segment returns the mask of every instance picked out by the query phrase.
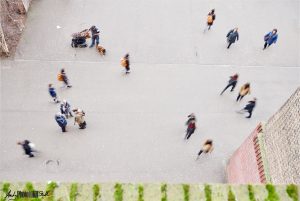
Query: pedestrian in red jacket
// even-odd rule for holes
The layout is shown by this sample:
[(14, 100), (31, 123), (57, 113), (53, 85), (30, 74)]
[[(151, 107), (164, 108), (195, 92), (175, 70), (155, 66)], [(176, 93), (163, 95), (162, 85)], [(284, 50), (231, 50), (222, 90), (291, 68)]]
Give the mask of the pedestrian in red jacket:
[(188, 126), (186, 134), (185, 139), (189, 139), (194, 132), (196, 128), (196, 121), (195, 120), (191, 120), (188, 124)]

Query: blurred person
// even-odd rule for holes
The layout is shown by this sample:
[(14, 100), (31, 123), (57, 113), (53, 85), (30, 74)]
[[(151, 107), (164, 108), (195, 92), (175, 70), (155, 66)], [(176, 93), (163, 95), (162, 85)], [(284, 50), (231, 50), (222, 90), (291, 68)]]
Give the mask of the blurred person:
[(28, 155), (30, 158), (35, 156), (33, 154), (32, 152), (34, 152), (33, 147), (34, 149), (34, 144), (32, 143), (28, 140), (23, 140), (25, 141), (19, 142), (16, 144), (21, 145), (26, 155)]
[(250, 114), (245, 118), (251, 118), (252, 114), (253, 111), (256, 105), (257, 99), (255, 98), (252, 99), (254, 100), (249, 101), (247, 105), (241, 110), (238, 112), (241, 113), (247, 112)]
[(247, 84), (244, 84), (241, 88), (239, 92), (239, 94), (236, 100), (237, 102), (242, 100), (242, 99), (245, 95), (250, 94), (250, 83), (245, 83)]
[(209, 30), (210, 30), (211, 26), (212, 26), (215, 19), (216, 19), (215, 10), (216, 9), (212, 9), (208, 14), (207, 21), (207, 26), (204, 31)]
[(55, 103), (59, 103), (60, 101), (58, 99), (57, 94), (55, 90), (55, 89), (52, 84), (49, 84), (48, 87), (48, 91), (50, 95), (53, 99), (53, 100)]
[(212, 152), (214, 148), (213, 147), (213, 141), (209, 139), (205, 141), (200, 151), (199, 152), (197, 157), (196, 159), (197, 161), (199, 157), (203, 152), (206, 153), (210, 153)]
[(130, 65), (129, 58), (129, 54), (128, 53), (122, 58), (121, 59), (121, 66), (125, 67), (126, 71), (126, 74), (130, 73)]
[(192, 113), (188, 115), (188, 121), (187, 119), (186, 125), (187, 125), (192, 121), (196, 121), (196, 118), (194, 113)]
[(230, 86), (231, 88), (230, 92), (231, 91), (232, 92), (236, 86), (236, 83), (237, 85), (239, 75), (237, 73), (231, 76), (230, 77), (230, 78), (227, 85), (221, 93), (220, 95), (222, 95)]
[(62, 81), (66, 87), (70, 88), (73, 87), (69, 84), (69, 80), (66, 74), (64, 69), (61, 69), (61, 71), (58, 75), (58, 78), (57, 76), (58, 81)]
[(232, 44), (235, 43), (236, 40), (239, 40), (239, 37), (238, 28), (233, 28), (235, 29), (230, 30), (227, 35), (226, 34), (228, 44), (227, 49), (229, 49)]
[(264, 36), (264, 40), (265, 42), (263, 50), (264, 50), (268, 47), (272, 45), (274, 42), (274, 44), (276, 43), (278, 38), (277, 29), (273, 29), (273, 30)]
[(66, 132), (67, 121), (63, 114), (59, 113), (58, 112), (55, 116), (55, 119), (59, 126), (61, 127), (62, 131), (62, 132)]
[(71, 110), (71, 106), (69, 102), (67, 100), (63, 100), (63, 101), (60, 106), (60, 110), (62, 115), (63, 114), (67, 117), (65, 118), (73, 117)]
[(185, 139), (188, 140), (194, 132), (196, 128), (196, 121), (194, 120), (190, 120), (187, 126), (188, 126), (187, 129)]
[(84, 118), (85, 114), (85, 112), (81, 109), (77, 108), (72, 111), (75, 113), (74, 124), (75, 126), (76, 122), (79, 126), (79, 129), (85, 129), (86, 127), (86, 122)]
[(95, 45), (95, 41), (96, 42), (96, 46), (100, 45), (99, 44), (99, 36), (100, 32), (98, 28), (96, 26), (92, 26), (89, 30), (91, 31), (92, 35), (92, 42), (90, 46), (88, 47), (91, 48)]

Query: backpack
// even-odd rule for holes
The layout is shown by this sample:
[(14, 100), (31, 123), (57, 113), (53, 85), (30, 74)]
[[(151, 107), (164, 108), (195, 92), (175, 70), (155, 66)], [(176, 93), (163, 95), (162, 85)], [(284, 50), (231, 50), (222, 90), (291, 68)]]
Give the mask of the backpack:
[(57, 80), (59, 81), (63, 81), (63, 75), (59, 73), (57, 76)]
[(208, 15), (207, 21), (208, 23), (212, 23), (213, 21), (213, 16), (212, 15)]

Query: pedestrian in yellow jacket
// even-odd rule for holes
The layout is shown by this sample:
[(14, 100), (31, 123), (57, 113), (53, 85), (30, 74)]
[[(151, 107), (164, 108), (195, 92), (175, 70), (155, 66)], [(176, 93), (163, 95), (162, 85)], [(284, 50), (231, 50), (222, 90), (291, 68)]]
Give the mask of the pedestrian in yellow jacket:
[(205, 153), (210, 153), (212, 152), (214, 148), (213, 147), (213, 140), (209, 139), (207, 139), (204, 143), (200, 151), (199, 152), (196, 160), (198, 159), (200, 155), (204, 152)]
[(247, 84), (244, 84), (241, 88), (239, 92), (239, 94), (236, 100), (237, 102), (242, 100), (242, 99), (245, 95), (250, 94), (250, 83), (245, 83)]

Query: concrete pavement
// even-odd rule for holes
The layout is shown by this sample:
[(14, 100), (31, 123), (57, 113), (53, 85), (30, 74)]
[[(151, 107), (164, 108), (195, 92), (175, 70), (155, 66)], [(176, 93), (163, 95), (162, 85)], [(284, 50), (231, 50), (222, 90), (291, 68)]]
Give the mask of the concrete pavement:
[[(2, 61), (1, 66), (1, 138), (0, 180), (27, 180), (42, 181), (46, 180), (77, 181), (170, 182), (225, 182), (225, 165), (231, 154), (251, 132), (259, 122), (267, 120), (285, 101), (299, 85), (300, 76), (299, 61), (299, 45), (298, 9), (299, 1), (238, 1), (167, 1), (98, 1), (94, 0), (54, 1), (35, 1), (30, 9), (26, 29), (20, 43), (14, 61)], [(54, 119), (54, 115), (58, 110), (58, 105), (52, 104), (47, 91), (47, 83), (54, 83), (60, 97), (70, 100), (72, 107), (80, 107), (87, 112), (87, 129), (79, 130), (73, 123), (73, 118), (68, 124), (68, 133), (62, 134)], [(70, 44), (70, 34), (93, 25), (99, 26), (101, 31), (100, 43), (107, 49), (107, 56), (102, 57), (93, 49), (71, 49)], [(29, 159), (22, 155), (22, 149), (15, 144), (20, 139), (31, 139), (41, 152), (37, 158)], [(188, 142), (183, 141), (185, 129), (184, 123), (187, 115), (192, 112), (196, 113), (198, 129)], [(251, 119), (246, 119), (234, 112), (242, 108), (251, 97), (258, 97), (258, 104)], [(199, 161), (195, 161), (196, 155), (203, 141), (211, 137), (215, 142), (215, 150), (211, 155), (202, 157)], [(279, 29), (278, 43), (262, 52), (263, 35), (275, 27)], [(228, 30), (236, 26), (240, 28), (240, 39), (230, 50), (226, 49), (225, 36)], [(228, 77), (235, 72), (240, 73), (240, 80), (234, 93), (225, 92), (220, 98), (219, 94), (228, 81)], [(65, 68), (74, 88), (66, 90), (59, 89), (60, 83), (55, 79), (60, 68)], [(253, 93), (240, 103), (234, 103), (240, 84), (250, 81)], [(129, 51), (131, 56), (132, 72), (129, 76), (125, 76), (119, 64), (119, 58)], [(210, 32), (203, 34), (207, 13), (212, 8), (216, 9), (217, 20)], [(45, 166), (45, 160), (61, 160), (59, 168), (52, 164)], [(63, 28), (56, 29), (57, 24)]]

